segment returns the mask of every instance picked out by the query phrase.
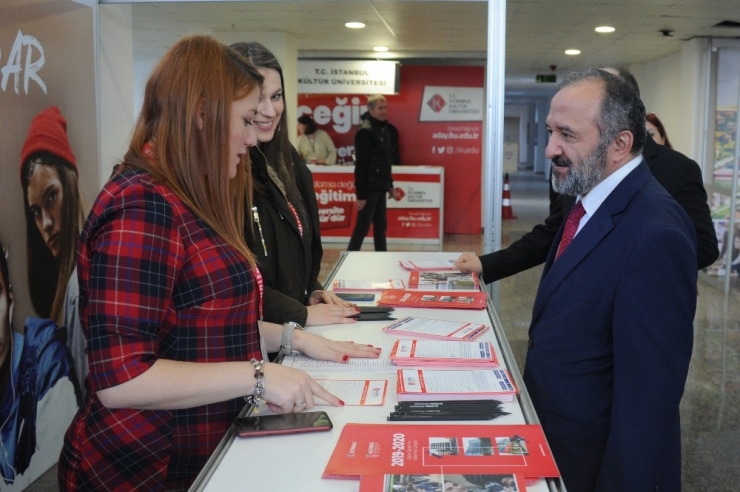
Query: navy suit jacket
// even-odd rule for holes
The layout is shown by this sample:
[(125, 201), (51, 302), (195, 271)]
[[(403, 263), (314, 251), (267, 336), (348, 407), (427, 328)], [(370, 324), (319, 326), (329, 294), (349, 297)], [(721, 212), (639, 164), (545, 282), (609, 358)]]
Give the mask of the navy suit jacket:
[(525, 382), (568, 491), (579, 492), (641, 490), (681, 490), (679, 408), (691, 356), (697, 288), (696, 233), (688, 216), (655, 179), (644, 161), (614, 189), (555, 263), (553, 257), (563, 231), (561, 227), (550, 251), (534, 304), (524, 376)]

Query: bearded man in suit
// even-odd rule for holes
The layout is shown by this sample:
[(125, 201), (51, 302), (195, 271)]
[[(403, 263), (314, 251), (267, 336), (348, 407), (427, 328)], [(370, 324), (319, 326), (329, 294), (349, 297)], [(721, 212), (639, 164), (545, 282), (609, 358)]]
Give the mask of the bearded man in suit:
[[(545, 155), (552, 160), (552, 184), (557, 193), (576, 197), (576, 208), (583, 207), (583, 217), (561, 227), (547, 258), (533, 309), (524, 379), (568, 492), (643, 490), (681, 490), (679, 408), (692, 351), (697, 282), (695, 228), (685, 212), (651, 174), (641, 154), (645, 140), (645, 108), (639, 97), (621, 78), (597, 69), (566, 76), (552, 102), (547, 124), (550, 137)], [(566, 228), (576, 234), (565, 250), (560, 244)]]
[[(697, 268), (702, 269), (713, 264), (719, 256), (718, 242), (703, 182), (702, 171), (697, 163), (683, 154), (663, 145), (658, 144), (651, 138), (646, 138), (642, 154), (652, 174), (686, 212), (692, 221), (697, 234)], [(472, 271), (481, 274), (485, 283), (491, 283), (544, 263), (554, 239), (564, 220), (564, 213), (568, 212), (575, 202), (575, 197), (556, 193), (550, 188), (550, 214), (542, 224), (538, 224), (529, 232), (506, 248), (480, 256), (472, 252), (464, 252), (457, 261), (457, 268), (464, 272)], [(608, 72), (621, 77), (640, 96), (639, 86), (633, 75), (624, 68), (603, 68)]]

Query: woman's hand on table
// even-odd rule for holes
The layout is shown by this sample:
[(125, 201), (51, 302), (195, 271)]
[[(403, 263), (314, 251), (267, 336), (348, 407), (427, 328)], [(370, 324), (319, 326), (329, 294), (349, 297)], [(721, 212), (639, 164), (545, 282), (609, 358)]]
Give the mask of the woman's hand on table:
[(356, 304), (348, 302), (338, 297), (333, 291), (319, 290), (314, 290), (309, 297), (308, 305), (325, 304), (331, 304), (343, 306), (348, 307), (356, 307)]
[(455, 267), (462, 272), (467, 273), (474, 272), (481, 275), (483, 271), (481, 262), (479, 258), (475, 253), (471, 252), (465, 252), (455, 261)]
[(353, 323), (357, 322), (356, 318), (349, 317), (356, 315), (361, 311), (355, 306), (344, 306), (332, 304), (315, 304), (307, 307), (307, 315), (306, 326), (328, 325), (332, 324)]
[(343, 406), (345, 403), (325, 389), (305, 372), (300, 370), (272, 363), (266, 363), (263, 370), (264, 374), (265, 389), (262, 397), (266, 402), (271, 411), (282, 414), (302, 412), (315, 406), (316, 396), (334, 406)]
[(347, 362), (352, 358), (378, 358), (382, 349), (365, 344), (350, 342), (332, 340), (305, 331), (297, 330), (293, 332), (293, 348), (298, 351), (314, 359), (336, 362)]

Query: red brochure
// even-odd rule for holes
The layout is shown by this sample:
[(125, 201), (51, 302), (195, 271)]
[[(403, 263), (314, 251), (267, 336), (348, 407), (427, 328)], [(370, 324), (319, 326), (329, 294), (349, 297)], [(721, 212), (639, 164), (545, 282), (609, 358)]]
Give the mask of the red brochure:
[(382, 306), (397, 307), (435, 308), (462, 309), (486, 309), (488, 297), (486, 292), (424, 291), (417, 291), (398, 289), (383, 291), (377, 304)]
[(540, 425), (430, 425), (362, 424), (350, 423), (345, 425), (322, 477), (338, 479), (358, 479), (366, 475), (409, 474), (514, 474), (530, 477), (558, 477), (559, 474)]

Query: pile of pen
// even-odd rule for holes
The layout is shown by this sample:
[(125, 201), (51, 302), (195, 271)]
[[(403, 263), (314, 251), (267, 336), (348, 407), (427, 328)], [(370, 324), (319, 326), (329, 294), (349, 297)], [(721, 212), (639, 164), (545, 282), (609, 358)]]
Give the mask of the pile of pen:
[(501, 402), (497, 400), (453, 400), (447, 401), (399, 402), (389, 416), (387, 421), (435, 421), (458, 420), (491, 420), (500, 416), (510, 414), (501, 409)]

